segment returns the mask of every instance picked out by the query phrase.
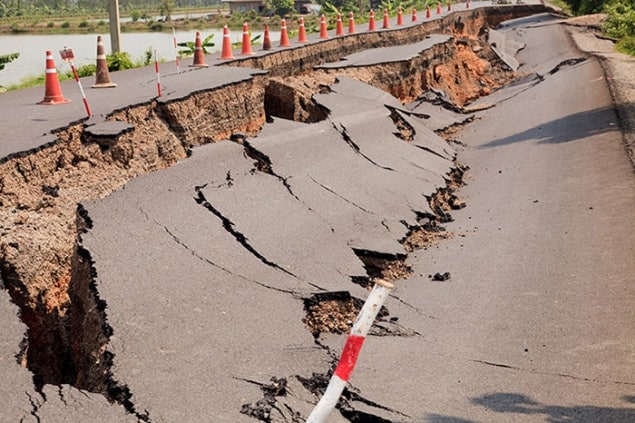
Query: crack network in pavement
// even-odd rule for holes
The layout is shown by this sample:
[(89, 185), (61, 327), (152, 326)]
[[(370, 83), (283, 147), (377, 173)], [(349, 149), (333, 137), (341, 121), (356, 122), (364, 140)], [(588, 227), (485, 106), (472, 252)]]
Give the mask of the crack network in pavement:
[[(38, 402), (27, 392), (25, 392), (25, 393), (28, 398), (32, 408), (30, 411), (30, 415), (34, 417), (35, 418), (37, 423), (41, 423), (41, 420), (38, 414), (37, 415), (38, 411), (42, 404)], [(46, 401), (46, 397), (41, 393), (39, 394), (42, 395), (44, 402)], [(22, 423), (23, 419), (21, 419)]]
[(196, 196), (194, 198), (197, 204), (202, 206), (220, 219), (225, 230), (248, 251), (266, 265), (281, 271), (297, 279), (299, 278), (296, 275), (275, 263), (270, 261), (255, 249), (249, 242), (246, 236), (235, 229), (235, 224), (230, 219), (225, 216), (207, 200), (202, 191), (208, 184), (195, 187)]
[(610, 383), (614, 384), (623, 385), (635, 386), (635, 383), (631, 382), (619, 381), (610, 381), (593, 379), (585, 377), (561, 373), (556, 373), (540, 371), (518, 367), (506, 364), (493, 362), (492, 361), (476, 359), (468, 359), (468, 361), (472, 362), (505, 369), (513, 370), (535, 374), (554, 376), (583, 381), (589, 382), (600, 383)]
[(362, 211), (366, 213), (372, 213), (361, 206), (350, 200), (341, 195), (335, 191), (331, 188), (319, 182), (314, 178), (310, 175), (308, 175), (309, 177), (313, 182), (342, 200), (348, 203)]
[(167, 226), (163, 225), (155, 219), (150, 217), (146, 211), (143, 208), (139, 207), (139, 209), (146, 219), (164, 230), (176, 244), (188, 251), (193, 257), (226, 273), (240, 278), (248, 282), (253, 283), (264, 288), (288, 294), (299, 298), (300, 294), (294, 291), (275, 287), (268, 285), (240, 274), (237, 274), (226, 268), (214, 262), (208, 258), (203, 256), (193, 249), (172, 232)]
[(302, 202), (298, 196), (294, 193), (288, 181), (288, 177), (283, 177), (277, 174), (273, 171), (272, 162), (270, 158), (264, 153), (254, 147), (248, 141), (244, 140), (243, 142), (243, 146), (245, 150), (245, 154), (256, 161), (255, 165), (258, 170), (262, 172), (275, 177), (280, 180), (291, 196), (295, 198), (298, 201)]
[(372, 164), (382, 169), (390, 171), (395, 171), (392, 168), (383, 166), (379, 164), (369, 157), (362, 152), (360, 148), (352, 139), (348, 133), (346, 127), (340, 123), (338, 129), (338, 125), (334, 122), (332, 122), (333, 128), (339, 133), (344, 141), (352, 148), (354, 152), (358, 154)]

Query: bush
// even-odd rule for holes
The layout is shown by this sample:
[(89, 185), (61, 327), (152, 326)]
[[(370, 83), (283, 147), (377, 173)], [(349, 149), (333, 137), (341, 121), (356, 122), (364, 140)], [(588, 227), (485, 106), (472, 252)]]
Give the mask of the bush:
[(81, 21), (78, 25), (79, 28), (87, 28), (89, 25), (87, 21)]
[(154, 58), (154, 51), (151, 45), (145, 50), (141, 65), (146, 66), (152, 63)]
[(134, 68), (134, 64), (131, 59), (129, 54), (126, 52), (118, 52), (120, 53), (115, 53), (107, 55), (106, 60), (107, 58), (107, 63), (109, 71), (115, 71)]
[(95, 75), (96, 73), (96, 64), (86, 64), (88, 65), (83, 65), (76, 68), (79, 77), (83, 77)]
[(607, 5), (604, 9), (608, 16), (603, 26), (604, 31), (608, 36), (618, 40), (616, 47), (617, 50), (626, 54), (635, 55), (635, 5), (627, 0), (619, 0)]
[(616, 45), (616, 50), (617, 50), (623, 53), (628, 54), (632, 56), (635, 56), (635, 36), (630, 36), (632, 37), (626, 37), (620, 40)]
[[(83, 77), (91, 76), (96, 74), (96, 65), (92, 64), (84, 65), (76, 67), (77, 74), (80, 78)], [(74, 79), (74, 76), (71, 70), (59, 76), (61, 80)]]
[(635, 36), (635, 8), (625, 0), (624, 0), (608, 5), (605, 10), (608, 15), (603, 28), (606, 34), (614, 38), (619, 38)]
[(66, 21), (61, 24), (61, 28), (68, 28), (70, 27), (70, 23), (67, 21)]
[(55, 25), (55, 23), (53, 22), (48, 22), (47, 24), (47, 28), (53, 28)]

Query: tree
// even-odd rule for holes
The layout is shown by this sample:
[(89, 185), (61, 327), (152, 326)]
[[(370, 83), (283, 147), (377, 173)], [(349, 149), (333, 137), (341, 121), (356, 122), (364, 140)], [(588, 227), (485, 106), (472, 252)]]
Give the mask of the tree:
[(564, 0), (565, 3), (569, 5), (573, 14), (578, 15), (596, 13), (601, 12), (604, 6), (608, 4), (613, 3), (615, 1), (597, 0)]
[(316, 3), (320, 4), (324, 9), (331, 12), (336, 13), (340, 11), (350, 11), (358, 9), (362, 3), (358, 0), (316, 0)]
[(294, 11), (294, 0), (268, 0), (270, 7), (274, 12), (275, 14), (280, 16), (284, 16), (293, 11)]
[(165, 21), (171, 21), (171, 15), (174, 9), (175, 5), (175, 1), (173, 0), (161, 0), (161, 4), (160, 6), (159, 13), (165, 16)]

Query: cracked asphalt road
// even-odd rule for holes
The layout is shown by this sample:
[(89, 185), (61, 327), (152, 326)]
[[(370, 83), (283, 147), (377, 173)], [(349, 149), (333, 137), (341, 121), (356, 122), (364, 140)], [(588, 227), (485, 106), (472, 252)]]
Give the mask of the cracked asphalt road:
[[(258, 387), (244, 382), (245, 378), (265, 383), (273, 376), (299, 375), (310, 378), (312, 372), (327, 372), (333, 357), (317, 345), (303, 321), (303, 300), (317, 291), (346, 291), (363, 300), (368, 292), (349, 278), (367, 274), (353, 247), (395, 254), (404, 250), (398, 242), (408, 230), (402, 220), (416, 224), (416, 213), (431, 213), (424, 194), (445, 185), (444, 175), (452, 168), (451, 149), (430, 131), (422, 131), (418, 143), (438, 151), (437, 155), (401, 140), (383, 102), (368, 101), (368, 96), (385, 96), (382, 92), (356, 81), (344, 79), (335, 88), (336, 92), (324, 97), (358, 112), (334, 116), (332, 120), (311, 124), (275, 121), (256, 138), (246, 140), (244, 145), (226, 142), (195, 148), (192, 157), (164, 171), (138, 178), (107, 198), (83, 205), (93, 225), (82, 237), (82, 247), (90, 252), (96, 272), (96, 289), (107, 304), (108, 322), (114, 332), (107, 349), (114, 354), (113, 378), (130, 388), (137, 411), (146, 410), (151, 421), (199, 421), (214, 415), (217, 421), (249, 421), (249, 417), (240, 415), (241, 405), (259, 399)], [(346, 120), (354, 148), (335, 127)], [(308, 416), (311, 403), (303, 402), (296, 411)], [(267, 172), (258, 170), (262, 165), (254, 156), (267, 163)], [(390, 159), (390, 168), (376, 164)]]
[[(456, 235), (434, 247), (412, 253), (408, 259), (414, 276), (399, 282), (387, 309), (411, 335), (373, 337), (367, 342), (351, 382), (365, 400), (352, 403), (359, 414), (397, 422), (406, 421), (631, 421), (635, 415), (632, 403), (633, 298), (633, 178), (600, 66), (577, 51), (549, 16), (507, 24), (503, 31), (527, 46), (518, 56), (521, 71), (530, 75), (526, 84), (517, 84), (482, 101), (495, 101), (496, 107), (476, 114), (476, 120), (456, 137), (465, 144), (458, 158), (469, 165), (468, 185), (459, 192), (469, 203), (446, 227)], [(397, 139), (386, 106), (398, 107), (382, 93), (345, 78), (328, 94), (315, 96), (325, 107), (337, 110), (327, 123), (307, 124), (276, 121), (246, 143), (270, 164), (270, 174), (262, 172), (239, 144), (223, 143), (197, 148), (190, 159), (166, 171), (139, 178), (111, 197), (86, 206), (95, 225), (82, 239), (96, 263), (98, 291), (108, 302), (108, 319), (115, 332), (108, 347), (115, 355), (114, 378), (130, 386), (133, 402), (154, 421), (198, 420), (214, 414), (218, 421), (252, 421), (237, 411), (263, 397), (258, 386), (244, 379), (266, 384), (271, 377), (293, 378), (327, 371), (343, 340), (342, 335), (322, 334), (317, 345), (303, 324), (301, 300), (317, 290), (346, 290), (363, 299), (365, 292), (348, 278), (365, 273), (352, 248), (361, 246), (376, 251), (394, 251), (407, 228), (398, 221), (414, 219), (416, 212), (428, 212), (422, 193), (437, 188), (451, 165), (447, 148), (435, 143), (437, 154)], [(296, 384), (294, 392), (279, 400), (292, 410), (307, 416), (313, 397)], [(427, 275), (449, 271), (452, 279), (434, 283)]]
[[(370, 336), (352, 378), (351, 401), (355, 414), (335, 413), (330, 421), (450, 422), (497, 421), (634, 421), (633, 280), (635, 185), (602, 72), (596, 61), (579, 53), (550, 17), (509, 23), (503, 31), (526, 46), (517, 57), (526, 80), (484, 99), (497, 107), (476, 113), (476, 120), (455, 137), (462, 143), (458, 159), (470, 166), (467, 183), (459, 192), (469, 204), (446, 225), (456, 236), (407, 257), (414, 275), (399, 282), (386, 307), (404, 330), (400, 336)], [(328, 121), (310, 125), (277, 120), (247, 144), (271, 165), (271, 173), (261, 171), (246, 147), (229, 141), (197, 148), (191, 157), (167, 170), (140, 177), (105, 199), (84, 204), (92, 223), (82, 240), (94, 263), (96, 288), (107, 305), (107, 324), (114, 332), (107, 347), (114, 355), (112, 378), (129, 388), (136, 412), (150, 421), (255, 421), (239, 411), (259, 400), (273, 376), (289, 380), (287, 397), (276, 397), (273, 421), (291, 421), (296, 412), (306, 416), (317, 399), (296, 377), (326, 372), (344, 343), (343, 335), (322, 334), (317, 344), (303, 323), (303, 299), (319, 291), (346, 291), (362, 299), (367, 292), (349, 279), (366, 273), (353, 248), (392, 253), (400, 251), (399, 241), (418, 213), (429, 209), (421, 193), (439, 187), (455, 153), (416, 119), (402, 114), (418, 134), (411, 144), (399, 139), (389, 115), (396, 101), (375, 90), (344, 78), (331, 94), (318, 95), (319, 102), (339, 111)], [(74, 421), (81, 412), (83, 421), (136, 421), (98, 395), (46, 385), (46, 401), (30, 390), (10, 409), (38, 421)], [(21, 323), (2, 321), (3, 342), (12, 342), (24, 332)], [(451, 272), (451, 280), (432, 282), (428, 274)], [(14, 308), (4, 296), (0, 302), (3, 312)], [(68, 416), (59, 415), (60, 403), (69, 407)]]

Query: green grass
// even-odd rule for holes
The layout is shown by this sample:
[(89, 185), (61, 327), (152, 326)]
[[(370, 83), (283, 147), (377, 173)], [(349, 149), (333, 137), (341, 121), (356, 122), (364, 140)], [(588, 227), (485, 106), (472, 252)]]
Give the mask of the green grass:
[(4, 87), (7, 91), (11, 91), (23, 89), (44, 85), (45, 80), (45, 76), (43, 73), (42, 75), (30, 77), (23, 78), (19, 83), (10, 85), (8, 87)]
[[(152, 49), (150, 47), (144, 57), (136, 61), (132, 61), (127, 53), (119, 53), (115, 56), (109, 55), (109, 63), (114, 66), (109, 71), (114, 72), (120, 69), (129, 69), (148, 65), (149, 61), (152, 59), (151, 54)], [(12, 91), (45, 85), (45, 74), (27, 77), (22, 79), (19, 83), (10, 85), (6, 87), (0, 87), (0, 92), (7, 91)], [(80, 77), (93, 76), (96, 72), (96, 64), (81, 65), (75, 69)], [(63, 81), (75, 78), (71, 70), (64, 72), (58, 72), (58, 80)]]

